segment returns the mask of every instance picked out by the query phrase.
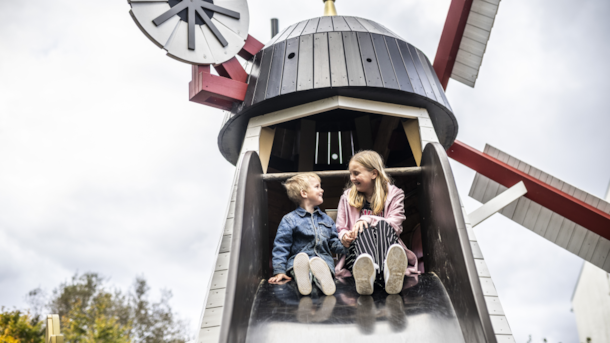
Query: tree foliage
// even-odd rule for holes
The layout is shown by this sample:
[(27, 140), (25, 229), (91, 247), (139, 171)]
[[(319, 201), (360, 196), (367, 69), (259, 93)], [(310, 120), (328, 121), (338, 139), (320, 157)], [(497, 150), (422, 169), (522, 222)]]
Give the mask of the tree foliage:
[(17, 311), (0, 313), (0, 328), (4, 334), (0, 338), (0, 343), (44, 343), (43, 323), (40, 319), (42, 311), (47, 310), (47, 313), (59, 314), (61, 319), (61, 331), (67, 343), (186, 343), (187, 337), (185, 323), (177, 318), (168, 303), (172, 296), (170, 291), (162, 290), (160, 299), (157, 303), (149, 300), (150, 289), (145, 279), (137, 277), (131, 289), (126, 295), (119, 290), (111, 290), (106, 287), (104, 278), (95, 273), (75, 274), (70, 281), (60, 284), (48, 299), (43, 291), (36, 289), (28, 293), (27, 298), (34, 315)]
[(42, 324), (37, 318), (33, 318), (28, 312), (22, 312), (18, 310), (10, 311), (6, 311), (3, 306), (0, 310), (0, 343), (44, 343)]

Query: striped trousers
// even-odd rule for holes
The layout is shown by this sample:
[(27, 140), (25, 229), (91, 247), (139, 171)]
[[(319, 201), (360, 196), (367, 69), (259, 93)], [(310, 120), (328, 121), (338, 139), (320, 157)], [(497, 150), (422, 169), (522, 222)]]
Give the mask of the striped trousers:
[(363, 229), (363, 232), (358, 234), (358, 236), (350, 246), (346, 258), (346, 267), (351, 273), (355, 261), (358, 256), (364, 253), (370, 254), (374, 261), (379, 267), (375, 282), (382, 287), (386, 286), (383, 276), (384, 262), (390, 246), (397, 243), (399, 239), (394, 229), (387, 222), (382, 220), (375, 225), (368, 228)]

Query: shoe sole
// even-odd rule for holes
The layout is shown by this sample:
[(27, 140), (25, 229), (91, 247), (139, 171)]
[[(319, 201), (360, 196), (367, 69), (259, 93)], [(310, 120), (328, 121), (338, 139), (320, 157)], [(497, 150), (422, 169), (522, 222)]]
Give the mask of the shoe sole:
[(404, 274), (406, 269), (408, 265), (408, 261), (405, 253), (403, 248), (399, 246), (392, 246), (388, 252), (387, 260), (386, 260), (389, 271), (389, 276), (385, 286), (386, 292), (389, 294), (398, 294), (402, 290), (404, 278)]
[(336, 286), (327, 264), (322, 260), (318, 258), (315, 258), (310, 261), (310, 268), (313, 275), (318, 281), (322, 291), (326, 295), (333, 295), (336, 290)]
[(295, 258), (293, 266), (295, 277), (299, 292), (303, 295), (308, 295), (312, 292), (312, 287), (311, 282), (309, 276), (309, 257), (306, 255), (302, 255), (298, 254)]
[(353, 274), (355, 281), (357, 293), (361, 295), (370, 295), (373, 293), (374, 287), (371, 282), (371, 277), (374, 277), (375, 273), (375, 268), (372, 260), (367, 258), (361, 258), (357, 259), (353, 267)]

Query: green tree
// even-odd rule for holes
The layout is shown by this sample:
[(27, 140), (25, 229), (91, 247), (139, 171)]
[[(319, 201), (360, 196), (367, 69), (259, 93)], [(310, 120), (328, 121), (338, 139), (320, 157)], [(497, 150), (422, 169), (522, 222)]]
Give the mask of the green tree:
[(44, 343), (44, 332), (42, 328), (42, 322), (37, 319), (32, 317), (29, 313), (16, 310), (7, 312), (3, 306), (0, 310), (0, 343)]
[[(59, 285), (48, 299), (45, 293), (40, 288), (29, 292), (26, 299), (34, 313), (28, 320), (41, 332), (42, 324), (39, 320), (43, 312), (59, 314), (61, 319), (61, 331), (67, 343), (185, 343), (188, 339), (185, 322), (177, 318), (169, 303), (172, 296), (169, 290), (162, 290), (160, 300), (156, 302), (150, 300), (150, 288), (144, 278), (137, 277), (129, 292), (125, 294), (119, 290), (107, 288), (105, 279), (96, 273), (86, 273), (81, 275), (76, 273), (69, 281)], [(42, 341), (14, 340), (4, 340), (0, 343), (43, 343)], [(12, 333), (8, 336), (15, 337)]]
[(131, 320), (129, 304), (120, 291), (109, 292), (104, 286), (104, 280), (96, 273), (87, 273), (82, 275), (75, 275), (70, 282), (61, 284), (58, 288), (53, 291), (53, 296), (48, 306), (51, 313), (59, 314), (62, 322), (62, 333), (68, 343), (131, 343)]
[(187, 339), (185, 322), (176, 319), (169, 304), (172, 295), (170, 291), (166, 290), (162, 290), (160, 302), (150, 303), (148, 296), (150, 290), (146, 282), (143, 278), (137, 278), (134, 284), (132, 293), (130, 295), (130, 306), (133, 310), (133, 324), (132, 335), (134, 342), (141, 343), (184, 343)]

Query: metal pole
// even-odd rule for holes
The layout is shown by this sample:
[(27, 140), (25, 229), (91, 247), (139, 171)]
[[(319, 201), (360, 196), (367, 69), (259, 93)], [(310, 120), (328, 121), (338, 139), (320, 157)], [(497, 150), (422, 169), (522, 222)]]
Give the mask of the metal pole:
[[(386, 168), (385, 172), (391, 176), (418, 176), (421, 172), (421, 167), (401, 167), (399, 168)], [(281, 173), (263, 174), (263, 180), (268, 182), (273, 181), (284, 181), (298, 174), (298, 172), (290, 172), (286, 173)], [(350, 175), (348, 170), (340, 170), (338, 171), (319, 171), (315, 173), (322, 178), (349, 178)]]
[(279, 32), (279, 20), (276, 18), (272, 18), (271, 21), (271, 36), (272, 38), (276, 36)]

